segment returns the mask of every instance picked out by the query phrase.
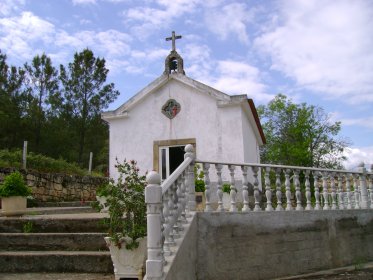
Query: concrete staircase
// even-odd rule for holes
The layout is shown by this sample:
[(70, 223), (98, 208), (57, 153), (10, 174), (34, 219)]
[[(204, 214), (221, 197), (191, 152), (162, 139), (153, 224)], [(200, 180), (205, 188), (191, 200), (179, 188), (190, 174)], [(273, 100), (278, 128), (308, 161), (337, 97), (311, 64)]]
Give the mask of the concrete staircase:
[(0, 273), (9, 272), (25, 273), (26, 272), (53, 272), (96, 273), (113, 273), (113, 266), (108, 249), (103, 238), (106, 231), (101, 221), (104, 215), (100, 213), (89, 213), (93, 211), (79, 207), (74, 210), (74, 207), (60, 208), (58, 209), (38, 209), (28, 210), (30, 214), (19, 217), (0, 217)]

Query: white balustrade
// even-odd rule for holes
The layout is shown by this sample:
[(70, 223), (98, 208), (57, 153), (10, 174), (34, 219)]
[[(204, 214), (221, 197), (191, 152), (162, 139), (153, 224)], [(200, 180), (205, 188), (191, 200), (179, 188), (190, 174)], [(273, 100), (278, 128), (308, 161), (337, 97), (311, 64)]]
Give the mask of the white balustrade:
[(243, 206), (242, 210), (243, 212), (247, 212), (250, 211), (249, 204), (248, 187), (248, 180), (247, 176), (248, 170), (248, 166), (241, 166), (243, 181), (243, 189), (242, 193), (243, 199)]
[(305, 172), (305, 181), (306, 195), (307, 205), (305, 209), (306, 210), (311, 210), (313, 209), (311, 203), (311, 196), (310, 183), (309, 178), (310, 172), (311, 171), (307, 170)]
[(276, 187), (276, 196), (277, 202), (276, 211), (281, 211), (285, 209), (282, 206), (282, 199), (281, 182), (281, 178), (280, 180), (281, 174), (281, 170), (282, 169), (278, 168), (276, 170), (276, 183), (275, 181)]
[(286, 210), (288, 211), (293, 210), (292, 204), (291, 201), (291, 197), (290, 180), (290, 174), (291, 170), (290, 169), (286, 169), (285, 174), (285, 179), (286, 197), (287, 203)]
[(359, 189), (358, 176), (356, 175), (353, 176), (354, 188), (355, 205), (355, 209), (360, 209), (359, 194)]
[(342, 179), (343, 181), (342, 174), (338, 174), (338, 208), (341, 210), (345, 209), (343, 197), (343, 192), (342, 187), (343, 189), (343, 184)]
[(222, 166), (221, 164), (217, 164), (215, 165), (217, 176), (217, 187), (218, 205), (218, 211), (224, 211), (223, 203), (223, 199), (222, 182)]
[[(373, 209), (373, 175), (372, 173), (369, 177), (369, 186), (370, 202), (370, 208)], [(371, 167), (371, 172), (373, 172), (373, 164)]]
[(205, 177), (204, 183), (205, 181), (205, 196), (206, 200), (205, 211), (208, 212), (212, 211), (213, 210), (211, 204), (211, 189), (210, 185), (209, 172), (210, 164), (206, 163), (204, 163), (203, 165), (204, 179)]
[[(204, 211), (225, 211), (223, 205), (223, 177), (226, 183), (229, 176), (230, 192), (230, 212), (240, 211), (244, 212), (253, 211), (307, 211), (317, 210), (319, 211), (369, 208), (373, 210), (373, 169), (370, 173), (362, 166), (356, 171), (333, 170), (328, 169), (249, 163), (229, 163), (195, 160), (192, 145), (187, 145), (183, 163), (160, 185), (160, 177), (154, 170), (147, 175), (148, 184), (145, 191), (145, 198), (147, 206), (148, 256), (146, 264), (146, 271), (147, 279), (159, 280), (164, 278), (163, 269), (166, 264), (165, 257), (174, 254), (176, 241), (185, 234), (186, 225), (196, 209), (194, 167), (196, 162), (203, 165), (206, 204)], [(249, 186), (253, 186), (253, 201), (249, 199)]]
[(268, 211), (273, 211), (272, 202), (272, 197), (271, 184), (269, 176), (270, 170), (271, 170), (270, 167), (266, 167), (265, 170), (265, 190), (266, 200), (267, 198), (266, 206), (265, 210)]
[[(373, 174), (367, 172), (363, 170), (353, 172), (349, 171), (289, 166), (284, 166), (264, 164), (255, 164), (229, 163), (195, 160), (204, 166), (206, 189), (206, 206), (205, 211), (223, 211), (222, 198), (222, 174), (224, 173), (230, 177), (229, 181), (230, 187), (230, 197), (231, 201), (229, 211), (279, 211), (284, 210), (291, 211), (295, 210), (300, 211), (305, 210), (309, 211), (314, 210), (361, 209), (362, 205), (373, 208), (373, 189), (371, 178)], [(250, 205), (249, 198), (249, 185), (253, 186), (254, 205)], [(215, 200), (212, 202), (211, 187), (214, 183), (217, 187)], [(237, 201), (237, 193), (238, 189), (243, 194)], [(210, 165), (213, 165), (215, 174), (210, 171)], [(215, 178), (216, 182), (211, 182), (210, 177)], [(240, 169), (240, 175), (236, 171), (238, 166)], [(286, 198), (286, 203), (282, 201), (282, 197)], [(351, 186), (355, 188), (351, 193)], [(355, 196), (353, 202), (351, 196)]]
[(317, 172), (313, 172), (314, 176), (314, 182), (315, 200), (315, 205), (314, 210), (320, 210), (322, 209), (320, 201), (320, 192), (321, 180), (319, 179), (319, 175), (320, 173), (316, 171)]
[(255, 166), (252, 167), (253, 172), (254, 182), (254, 196), (255, 204), (254, 211), (261, 211), (260, 205), (260, 201), (259, 199), (260, 195), (259, 190), (259, 185), (258, 174), (259, 168)]

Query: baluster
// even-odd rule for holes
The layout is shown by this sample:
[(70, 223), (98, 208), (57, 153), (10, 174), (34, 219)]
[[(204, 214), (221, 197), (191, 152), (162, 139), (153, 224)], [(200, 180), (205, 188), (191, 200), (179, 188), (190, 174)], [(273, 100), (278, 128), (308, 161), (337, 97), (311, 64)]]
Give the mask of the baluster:
[(367, 183), (366, 179), (367, 171), (363, 162), (359, 165), (358, 171), (359, 169), (359, 184), (360, 202), (360, 208), (363, 209), (367, 209), (369, 208), (368, 201)]
[(235, 171), (235, 166), (231, 165), (228, 165), (228, 170), (229, 168), (231, 178), (230, 183), (230, 193), (231, 203), (230, 210), (228, 211), (232, 212), (237, 211), (236, 201), (236, 197), (237, 193), (235, 186), (235, 180), (234, 176), (235, 174), (234, 169)]
[(250, 210), (249, 206), (248, 189), (248, 180), (247, 176), (248, 168), (247, 166), (241, 166), (242, 173), (243, 179), (243, 189), (242, 193), (243, 197), (243, 205), (242, 212), (249, 212)]
[(179, 233), (178, 220), (178, 203), (179, 199), (177, 191), (177, 181), (171, 185), (173, 196), (173, 234), (173, 238), (176, 239), (180, 237)]
[(323, 182), (323, 195), (324, 203), (323, 210), (330, 210), (328, 198), (328, 183), (327, 178), (328, 180), (328, 175), (326, 171), (325, 173), (324, 171), (322, 180)]
[(169, 201), (170, 199), (169, 194), (169, 190), (167, 190), (164, 195), (163, 198), (163, 213), (164, 225), (163, 223), (164, 232), (163, 230), (164, 236), (164, 245), (163, 247), (164, 255), (167, 256), (171, 255), (170, 244), (171, 246), (170, 234), (170, 227), (171, 229), (170, 222), (170, 218)]
[(188, 213), (188, 217), (191, 217), (191, 211), (196, 211), (195, 189), (195, 181), (194, 174), (195, 160), (194, 162), (195, 157), (194, 153), (194, 149), (193, 145), (189, 144), (185, 146), (185, 150), (184, 159), (188, 158), (188, 157), (193, 159), (193, 160), (187, 169), (186, 188), (187, 194), (188, 192), (187, 201), (188, 199), (187, 205)]
[[(370, 175), (369, 177), (370, 181), (369, 184), (370, 200), (370, 208), (373, 209), (373, 175)], [(371, 173), (373, 170), (373, 164), (371, 167)]]
[(312, 210), (311, 199), (310, 181), (309, 179), (310, 171), (308, 170), (306, 170), (304, 174), (305, 174), (305, 185), (306, 193), (306, 197), (307, 203), (306, 201), (307, 206), (306, 206), (305, 210)]
[(340, 210), (344, 210), (345, 208), (344, 202), (343, 185), (342, 179), (342, 174), (338, 174), (338, 192), (339, 208)]
[(286, 169), (285, 176), (285, 181), (286, 195), (287, 203), (286, 210), (288, 211), (293, 210), (292, 204), (291, 202), (291, 198), (290, 181), (290, 174), (291, 170), (290, 169)]
[(169, 246), (174, 246), (175, 244), (173, 232), (174, 218), (174, 197), (175, 195), (172, 188), (172, 184), (168, 190), (169, 194), (168, 205), (169, 213), (169, 217), (168, 221), (169, 231), (168, 240)]
[(345, 176), (346, 180), (346, 184), (347, 200), (347, 209), (352, 209), (351, 196), (351, 190), (350, 186), (351, 174), (349, 173)]
[(181, 188), (182, 196), (182, 206), (181, 219), (182, 223), (186, 224), (187, 222), (186, 216), (187, 198), (187, 192), (186, 183), (188, 174), (187, 169), (183, 171), (182, 178)]
[[(162, 200), (162, 204), (161, 221), (161, 222), (162, 242), (161, 240), (162, 248), (162, 253), (161, 251), (163, 263), (165, 266), (167, 263), (166, 259), (165, 258), (165, 243), (166, 239), (165, 232), (165, 224), (164, 211), (164, 204)], [(163, 198), (162, 199), (163, 201)]]
[(255, 205), (253, 210), (256, 211), (261, 211), (260, 204), (259, 196), (260, 196), (258, 187), (259, 185), (258, 176), (258, 172), (259, 168), (255, 166), (253, 166), (252, 168), (251, 166), (253, 173), (254, 181), (253, 186), (254, 184), (254, 200)]
[(318, 173), (316, 172), (313, 173), (314, 177), (314, 181), (315, 199), (315, 206), (314, 210), (321, 210), (320, 198), (320, 194), (319, 189), (320, 191), (321, 180), (319, 183)]
[(176, 182), (177, 188), (178, 203), (177, 204), (177, 221), (178, 231), (179, 233), (183, 231), (184, 229), (182, 223), (183, 225), (182, 216), (181, 216), (183, 209), (183, 201), (182, 182), (182, 173), (177, 180)]
[(331, 173), (330, 180), (331, 191), (332, 205), (331, 209), (333, 210), (337, 210), (336, 196), (335, 183), (335, 174), (333, 173)]
[(272, 202), (272, 195), (270, 181), (269, 174), (271, 169), (269, 168), (271, 167), (266, 167), (265, 170), (265, 185), (266, 193), (265, 191), (266, 199), (267, 199), (265, 211), (273, 211)]
[(281, 169), (279, 168), (277, 168), (276, 171), (276, 183), (275, 181), (276, 187), (276, 192), (277, 204), (276, 211), (280, 211), (284, 210), (282, 206), (282, 200), (281, 183), (280, 177), (281, 173)]
[(299, 170), (294, 170), (294, 181), (293, 181), (295, 186), (296, 194), (296, 204), (297, 202), (296, 210), (299, 211), (303, 210), (303, 208), (301, 204), (301, 194), (300, 187), (299, 174)]
[(203, 167), (205, 182), (205, 196), (206, 200), (205, 211), (208, 212), (212, 211), (213, 210), (211, 206), (211, 192), (210, 185), (209, 172), (210, 164), (204, 162)]
[(356, 175), (352, 178), (354, 178), (354, 188), (355, 204), (355, 209), (360, 209), (359, 192), (358, 175)]
[(218, 204), (218, 208), (217, 210), (222, 212), (223, 211), (224, 211), (223, 203), (222, 198), (223, 198), (222, 183), (222, 168), (223, 168), (222, 164), (215, 164), (215, 167), (217, 171), (217, 178), (218, 176), (217, 183), (217, 188)]

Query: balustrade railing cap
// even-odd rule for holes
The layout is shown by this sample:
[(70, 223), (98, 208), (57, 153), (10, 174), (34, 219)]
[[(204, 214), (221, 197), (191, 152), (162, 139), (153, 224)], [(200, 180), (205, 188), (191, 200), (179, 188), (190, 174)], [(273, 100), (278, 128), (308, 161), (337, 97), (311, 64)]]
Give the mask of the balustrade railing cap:
[(152, 184), (152, 185), (155, 184), (160, 184), (161, 180), (161, 179), (160, 175), (156, 172), (155, 171), (151, 171), (147, 174), (146, 179), (146, 180), (149, 185)]

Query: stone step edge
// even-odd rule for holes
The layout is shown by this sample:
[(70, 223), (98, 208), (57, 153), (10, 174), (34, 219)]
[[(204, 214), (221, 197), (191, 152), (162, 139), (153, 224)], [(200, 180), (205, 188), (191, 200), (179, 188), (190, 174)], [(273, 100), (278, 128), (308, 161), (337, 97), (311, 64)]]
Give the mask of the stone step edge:
[(52, 256), (56, 255), (61, 256), (102, 256), (102, 255), (106, 256), (110, 256), (110, 252), (108, 251), (0, 251), (0, 257), (15, 256), (27, 257), (28, 256)]
[(32, 233), (34, 232), (28, 233), (22, 233), (14, 232), (16, 233), (10, 232), (0, 232), (0, 237), (4, 236), (8, 237), (15, 236), (31, 236), (29, 237), (39, 236), (43, 237), (44, 236), (62, 236), (60, 237), (69, 236), (78, 236), (82, 235), (95, 236), (103, 236), (103, 237), (107, 236), (107, 234), (102, 232), (54, 232), (48, 232)]

